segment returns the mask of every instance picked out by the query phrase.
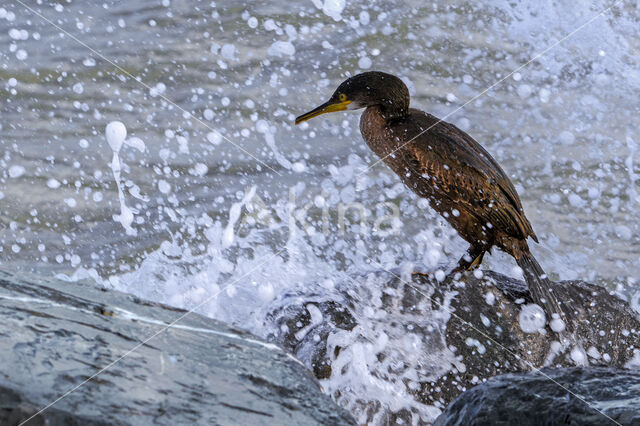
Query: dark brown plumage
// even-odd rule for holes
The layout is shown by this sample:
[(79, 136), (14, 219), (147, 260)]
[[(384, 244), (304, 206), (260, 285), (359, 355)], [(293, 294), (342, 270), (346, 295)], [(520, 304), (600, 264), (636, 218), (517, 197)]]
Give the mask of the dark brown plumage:
[(527, 237), (538, 241), (530, 223), (525, 216), (520, 199), (511, 181), (490, 154), (470, 136), (455, 126), (417, 109), (409, 108), (409, 92), (404, 83), (393, 75), (380, 72), (367, 72), (350, 78), (341, 84), (328, 102), (296, 119), (296, 124), (320, 114), (348, 109), (366, 108), (361, 118), (360, 129), (366, 143), (402, 180), (415, 193), (429, 200), (430, 206), (440, 213), (470, 245), (468, 252), (459, 262), (457, 270), (468, 269), (479, 265), (485, 252), (496, 246), (514, 257), (523, 270), (534, 302), (547, 307), (547, 312), (565, 315), (551, 293), (553, 285), (528, 249)]

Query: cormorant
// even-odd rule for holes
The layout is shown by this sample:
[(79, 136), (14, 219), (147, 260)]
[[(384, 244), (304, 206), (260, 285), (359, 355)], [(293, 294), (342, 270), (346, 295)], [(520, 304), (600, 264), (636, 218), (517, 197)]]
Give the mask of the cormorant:
[[(429, 200), (429, 205), (444, 217), (470, 246), (466, 254), (460, 260), (455, 271), (471, 269), (479, 266), (485, 253), (495, 246), (514, 257), (523, 272), (534, 302), (545, 308), (550, 318), (552, 314), (559, 314), (567, 327), (569, 323), (552, 292), (552, 283), (529, 250), (527, 237), (539, 242), (530, 223), (525, 216), (520, 199), (512, 183), (499, 165), (485, 149), (469, 135), (455, 126), (420, 110), (409, 107), (410, 99), (409, 91), (401, 79), (388, 73), (373, 71), (359, 74), (349, 78), (340, 85), (328, 101), (311, 111), (296, 118), (296, 124), (325, 113), (354, 109), (366, 108), (361, 116), (360, 129), (366, 143), (401, 179), (416, 194)], [(565, 310), (570, 313), (569, 305), (565, 304)]]

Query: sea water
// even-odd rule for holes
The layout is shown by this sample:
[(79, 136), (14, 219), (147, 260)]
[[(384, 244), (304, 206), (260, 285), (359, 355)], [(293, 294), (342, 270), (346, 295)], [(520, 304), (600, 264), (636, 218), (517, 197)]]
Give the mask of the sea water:
[[(236, 324), (266, 338), (275, 331), (269, 315), (280, 307), (299, 302), (339, 300), (346, 291), (360, 301), (354, 311), (359, 327), (330, 335), (328, 345), (344, 347), (335, 365), (349, 372), (323, 381), (324, 389), (361, 420), (365, 414), (358, 398), (369, 398), (390, 411), (411, 410), (413, 423), (433, 420), (441, 408), (415, 403), (406, 386), (455, 367), (457, 360), (448, 353), (437, 352), (410, 333), (391, 328), (381, 306), (385, 281), (367, 275), (388, 269), (408, 280), (412, 271), (432, 272), (442, 279), (467, 246), (443, 220), (409, 190), (365, 147), (358, 130), (358, 113), (336, 113), (294, 126), (294, 117), (322, 103), (347, 76), (377, 68), (400, 76), (411, 90), (412, 104), (456, 124), (488, 149), (512, 179), (541, 243), (531, 247), (552, 279), (583, 279), (604, 285), (636, 302), (640, 265), (638, 96), (640, 92), (637, 31), (638, 5), (624, 3), (579, 29), (612, 3), (603, 1), (562, 3), (516, 1), (406, 3), (327, 0), (271, 3), (177, 2), (167, 0), (134, 2), (92, 1), (39, 5), (35, 9), (59, 29), (15, 3), (0, 7), (0, 166), (1, 253), (4, 266), (77, 279), (90, 277), (102, 285)], [(496, 252), (485, 258), (484, 267), (515, 276), (521, 274), (510, 257)], [(444, 309), (420, 320), (425, 326), (446, 323), (449, 314)], [(577, 349), (571, 354), (578, 364), (586, 355)], [(479, 351), (483, 342), (469, 341)]]

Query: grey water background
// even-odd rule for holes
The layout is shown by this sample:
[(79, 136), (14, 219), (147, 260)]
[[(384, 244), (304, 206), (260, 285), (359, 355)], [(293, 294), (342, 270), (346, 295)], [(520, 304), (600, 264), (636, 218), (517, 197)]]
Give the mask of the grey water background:
[[(411, 89), (412, 105), (444, 118), (468, 132), (492, 153), (513, 180), (541, 243), (531, 249), (554, 279), (583, 278), (627, 296), (638, 311), (640, 267), (640, 158), (638, 122), (640, 86), (639, 2), (598, 0), (566, 2), (518, 0), (408, 2), (327, 0), (255, 2), (207, 1), (24, 1), (49, 23), (14, 0), (0, 3), (0, 261), (3, 268), (78, 278), (92, 277), (97, 284), (207, 315), (269, 338), (279, 329), (273, 314), (282, 308), (312, 301), (340, 301), (344, 293), (359, 301), (352, 312), (359, 325), (354, 331), (329, 336), (340, 341), (344, 370), (321, 382), (325, 391), (360, 419), (367, 415), (363, 399), (388, 410), (410, 409), (413, 420), (433, 421), (441, 409), (419, 403), (405, 392), (406, 377), (379, 361), (378, 355), (422, 377), (451, 369), (449, 361), (426, 343), (416, 351), (418, 336), (391, 324), (381, 302), (386, 290), (384, 281), (361, 278), (373, 270), (394, 269), (404, 275), (416, 269), (443, 274), (465, 252), (466, 243), (371, 154), (358, 133), (359, 113), (335, 113), (294, 127), (294, 117), (323, 102), (343, 79), (360, 71), (376, 69), (399, 75)], [(115, 120), (123, 122), (132, 136), (145, 142), (143, 152), (126, 145), (119, 151), (124, 201), (134, 211), (133, 236), (116, 219), (121, 207), (104, 126)], [(483, 267), (515, 276), (514, 261), (496, 252), (484, 259)], [(400, 215), (376, 230), (372, 224), (390, 214), (392, 205)], [(438, 327), (442, 317), (421, 318), (425, 325)], [(341, 227), (340, 207), (349, 209)], [(392, 312), (402, 325), (406, 313)], [(603, 15), (574, 32), (605, 9)]]
[[(419, 267), (421, 256), (411, 259), (411, 238), (422, 229), (434, 229), (434, 240), (442, 241), (445, 262), (455, 262), (466, 246), (380, 163), (364, 174), (377, 185), (359, 194), (355, 175), (377, 160), (363, 143), (358, 130), (358, 114), (334, 114), (295, 128), (292, 118), (325, 100), (346, 76), (370, 68), (400, 75), (410, 86), (413, 106), (443, 117), (612, 4), (606, 1), (550, 2), (527, 1), (439, 2), (337, 1), (212, 2), (206, 1), (69, 1), (40, 4), (31, 0), (25, 3), (156, 90), (150, 91), (13, 0), (0, 4), (0, 254), (3, 266), (43, 273), (72, 273), (79, 268), (94, 269), (104, 278), (134, 270), (167, 239), (195, 253), (206, 251), (200, 217), (226, 221), (231, 207), (253, 185), (267, 206), (287, 200), (289, 188), (296, 185), (313, 201), (332, 168), (357, 163), (360, 169), (338, 189), (336, 200), (359, 201), (366, 205), (386, 200), (399, 204), (402, 213), (400, 230), (384, 237), (360, 237), (355, 218), (341, 242), (362, 243), (370, 255), (384, 255), (388, 248), (403, 244), (409, 248), (392, 254), (400, 263), (403, 253)], [(542, 244), (533, 249), (549, 272), (562, 279), (581, 278), (633, 291), (640, 275), (640, 222), (638, 218), (640, 159), (638, 121), (640, 85), (639, 3), (623, 2), (449, 118), (483, 144), (497, 158), (514, 182)], [(143, 153), (127, 147), (121, 153), (126, 188), (142, 195), (139, 200), (126, 191), (127, 203), (138, 210), (135, 236), (128, 236), (113, 216), (121, 211), (110, 166), (112, 154), (103, 134), (107, 122), (124, 121), (130, 134), (144, 140), (147, 150)], [(497, 253), (486, 260), (489, 268), (510, 271), (510, 259)], [(287, 236), (264, 232), (259, 243), (278, 249)], [(269, 167), (214, 134), (192, 116), (196, 116)], [(190, 113), (192, 117), (158, 96), (158, 91)], [(341, 267), (334, 255), (327, 255), (327, 264)], [(318, 220), (318, 211), (309, 213), (311, 223)], [(318, 253), (332, 250), (328, 242)], [(158, 190), (169, 183), (170, 192)]]

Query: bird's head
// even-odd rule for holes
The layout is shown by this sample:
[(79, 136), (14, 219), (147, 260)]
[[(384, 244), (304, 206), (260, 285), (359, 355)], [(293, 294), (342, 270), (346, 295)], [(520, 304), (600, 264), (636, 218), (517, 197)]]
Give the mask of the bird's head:
[(402, 114), (408, 110), (409, 104), (409, 92), (405, 84), (397, 76), (377, 71), (372, 71), (359, 74), (344, 81), (336, 90), (328, 101), (314, 109), (296, 118), (296, 125), (319, 115), (331, 112), (358, 109), (378, 105), (384, 110), (394, 111), (394, 116), (398, 112)]

